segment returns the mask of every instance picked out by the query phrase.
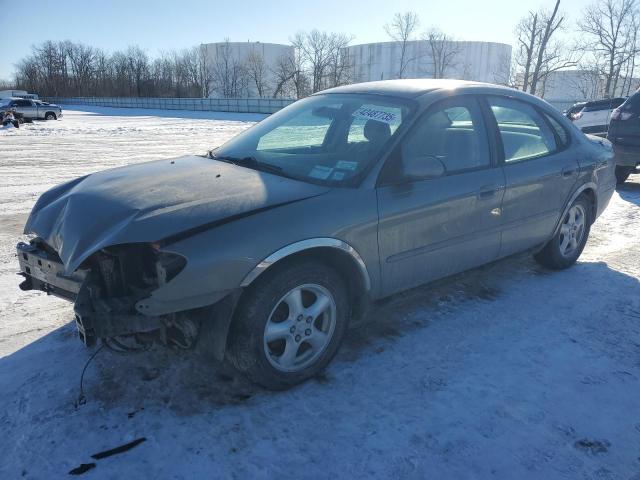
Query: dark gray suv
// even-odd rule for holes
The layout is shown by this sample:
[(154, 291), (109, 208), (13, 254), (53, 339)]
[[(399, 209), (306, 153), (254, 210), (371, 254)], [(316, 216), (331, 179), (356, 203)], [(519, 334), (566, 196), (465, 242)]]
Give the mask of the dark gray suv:
[(397, 292), (519, 252), (532, 251), (539, 262), (552, 269), (568, 268), (583, 250), (592, 224), (607, 206), (615, 187), (613, 151), (609, 140), (586, 136), (546, 102), (522, 92), (486, 84), (445, 80), (397, 80), (352, 85), (321, 92), (288, 106), (206, 155), (184, 157), (122, 167), (82, 177), (47, 191), (35, 204), (24, 231), (34, 238), (17, 246), (20, 267), (25, 279), (21, 288), (41, 290), (73, 301), (78, 333), (89, 346), (100, 340), (113, 349), (130, 352), (155, 342), (182, 348), (200, 346), (268, 388), (284, 388), (305, 380), (327, 365), (338, 349), (350, 319), (365, 315), (367, 304)]
[(613, 143), (615, 152), (616, 168), (616, 176), (619, 184), (624, 183), (631, 173), (640, 173), (637, 166), (640, 166), (640, 90), (627, 99), (623, 104), (612, 112), (607, 138)]

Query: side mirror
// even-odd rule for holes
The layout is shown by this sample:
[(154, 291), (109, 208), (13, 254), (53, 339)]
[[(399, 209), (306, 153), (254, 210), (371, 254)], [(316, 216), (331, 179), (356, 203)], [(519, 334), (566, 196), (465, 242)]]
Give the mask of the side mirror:
[(433, 156), (418, 156), (407, 159), (403, 159), (403, 172), (405, 176), (411, 179), (427, 179), (438, 178), (442, 176), (446, 173), (446, 168), (441, 160)]

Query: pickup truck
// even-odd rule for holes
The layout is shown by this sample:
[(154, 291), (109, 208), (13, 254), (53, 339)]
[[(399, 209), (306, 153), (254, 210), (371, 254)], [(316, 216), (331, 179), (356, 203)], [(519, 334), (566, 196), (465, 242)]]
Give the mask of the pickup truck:
[(55, 120), (62, 117), (62, 109), (57, 105), (37, 100), (17, 98), (11, 98), (9, 99), (5, 99), (0, 102), (0, 109), (14, 108), (16, 112), (22, 114), (25, 119), (36, 119)]

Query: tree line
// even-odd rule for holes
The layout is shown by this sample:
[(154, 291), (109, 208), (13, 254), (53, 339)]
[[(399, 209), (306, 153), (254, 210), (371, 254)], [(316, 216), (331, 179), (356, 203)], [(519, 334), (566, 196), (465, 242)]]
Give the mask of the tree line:
[[(32, 47), (31, 53), (17, 63), (15, 78), (9, 86), (38, 93), (43, 96), (202, 97), (244, 97), (248, 96), (300, 98), (324, 89), (355, 82), (353, 63), (346, 49), (354, 39), (352, 35), (314, 30), (298, 33), (291, 38), (292, 52), (268, 64), (257, 49), (242, 58), (235, 55), (229, 40), (216, 45), (217, 52), (212, 58), (204, 46), (161, 53), (153, 58), (137, 46), (110, 53), (98, 48), (68, 41), (47, 41)], [(597, 0), (585, 8), (581, 17), (571, 25), (561, 8), (561, 0), (555, 0), (552, 6), (529, 11), (518, 23), (514, 30), (516, 41), (511, 58), (502, 59), (505, 66), (495, 73), (495, 82), (543, 96), (551, 73), (571, 69), (579, 70), (585, 76), (571, 79), (586, 98), (630, 93), (640, 54), (640, 0)], [(461, 74), (458, 62), (459, 47), (454, 38), (434, 26), (421, 33), (419, 15), (414, 12), (399, 12), (383, 27), (388, 37), (399, 45), (396, 78), (404, 78), (411, 65), (421, 61), (411, 43), (420, 39), (427, 52), (419, 53), (429, 58), (428, 70), (420, 75), (442, 78)]]

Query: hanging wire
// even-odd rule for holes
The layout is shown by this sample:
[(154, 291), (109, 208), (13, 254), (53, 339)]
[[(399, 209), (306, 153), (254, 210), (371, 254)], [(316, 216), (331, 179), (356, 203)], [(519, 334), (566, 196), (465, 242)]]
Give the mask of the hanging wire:
[(86, 397), (84, 394), (83, 385), (83, 381), (85, 373), (89, 365), (99, 352), (104, 348), (105, 344), (103, 343), (90, 357), (85, 364), (81, 374), (80, 381), (80, 393), (78, 398), (75, 403), (75, 409), (82, 405), (86, 404)]

